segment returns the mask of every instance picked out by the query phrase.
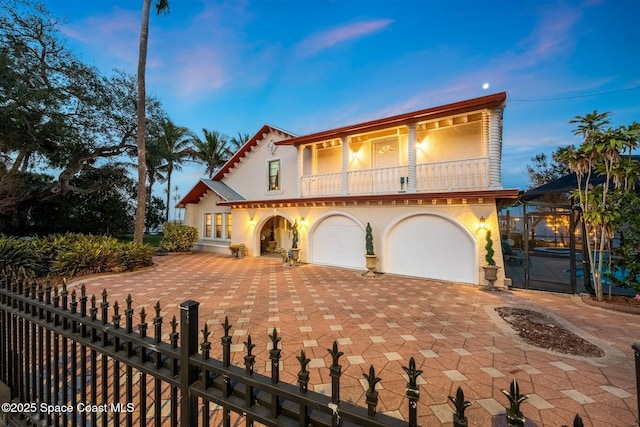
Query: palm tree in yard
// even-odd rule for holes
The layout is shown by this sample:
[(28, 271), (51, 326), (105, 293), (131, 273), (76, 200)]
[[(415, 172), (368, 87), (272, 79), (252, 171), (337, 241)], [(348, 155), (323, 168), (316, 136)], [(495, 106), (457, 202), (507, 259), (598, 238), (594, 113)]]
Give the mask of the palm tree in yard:
[(196, 135), (192, 135), (192, 142), (194, 150), (193, 155), (193, 159), (206, 165), (205, 172), (211, 180), (216, 170), (226, 163), (233, 153), (229, 148), (229, 143), (228, 139), (217, 131), (210, 131), (203, 127), (204, 140)]
[(159, 169), (165, 173), (167, 184), (167, 195), (166, 218), (168, 222), (170, 208), (171, 190), (171, 176), (174, 171), (180, 171), (183, 163), (193, 156), (193, 149), (191, 146), (191, 136), (188, 129), (184, 127), (177, 126), (169, 119), (165, 119), (161, 124), (161, 130), (157, 142), (160, 155), (163, 160), (163, 166)]
[(162, 172), (164, 159), (157, 139), (153, 138), (147, 141), (146, 150), (146, 160), (147, 180), (148, 184), (147, 191), (147, 206), (150, 204), (152, 196), (153, 186), (157, 181), (161, 183), (166, 181), (166, 177)]
[(250, 135), (246, 133), (244, 134), (238, 132), (237, 136), (232, 137), (229, 141), (229, 149), (230, 149), (232, 153), (236, 153), (250, 138)]
[[(139, 56), (137, 80), (138, 91), (137, 106), (137, 145), (138, 165), (137, 204), (134, 237), (134, 241), (138, 243), (142, 243), (144, 234), (145, 218), (147, 197), (146, 178), (147, 176), (146, 167), (146, 82), (145, 78), (149, 25), (149, 17), (151, 4), (151, 0), (143, 0), (140, 40), (139, 47)], [(158, 14), (163, 12), (168, 13), (169, 9), (169, 0), (156, 0), (156, 11)]]

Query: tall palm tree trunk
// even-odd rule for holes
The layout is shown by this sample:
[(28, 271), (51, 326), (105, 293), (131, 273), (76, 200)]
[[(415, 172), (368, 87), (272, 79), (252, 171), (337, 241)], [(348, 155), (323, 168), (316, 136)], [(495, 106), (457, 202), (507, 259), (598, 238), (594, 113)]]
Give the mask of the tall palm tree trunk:
[(172, 169), (173, 169), (171, 162), (168, 166), (167, 171), (167, 188), (166, 193), (167, 193), (166, 214), (166, 219), (167, 223), (169, 221), (170, 205), (171, 182), (171, 180)]
[(146, 208), (147, 192), (146, 183), (146, 116), (146, 85), (145, 78), (150, 8), (151, 0), (143, 0), (142, 18), (140, 40), (138, 70), (137, 81), (138, 85), (137, 112), (137, 143), (138, 165), (137, 203), (134, 236), (134, 242), (143, 243)]

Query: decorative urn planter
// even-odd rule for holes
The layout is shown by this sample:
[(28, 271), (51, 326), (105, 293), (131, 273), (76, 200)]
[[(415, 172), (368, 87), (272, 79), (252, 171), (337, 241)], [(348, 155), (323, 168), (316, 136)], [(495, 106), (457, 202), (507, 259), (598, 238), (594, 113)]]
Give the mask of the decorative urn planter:
[(297, 263), (299, 259), (300, 248), (294, 248), (290, 250), (291, 252), (291, 256), (294, 262)]
[(377, 256), (375, 255), (365, 255), (366, 259), (366, 267), (369, 271), (365, 274), (368, 276), (375, 276), (374, 269), (375, 271), (376, 266)]
[(299, 234), (298, 229), (298, 225), (297, 220), (295, 220), (292, 226), (292, 249), (290, 250), (291, 256), (292, 259), (295, 265), (297, 265), (299, 258), (300, 248), (298, 248)]
[(369, 223), (367, 223), (365, 235), (365, 239), (366, 255), (365, 253), (366, 261), (366, 265), (368, 272), (364, 275), (370, 277), (376, 277), (374, 272), (376, 265), (377, 258), (374, 251), (373, 240), (372, 229)]
[(485, 260), (488, 264), (483, 266), (484, 274), (486, 281), (490, 283), (486, 288), (491, 290), (496, 289), (494, 283), (497, 279), (497, 272), (500, 267), (496, 265), (496, 263), (493, 257), (494, 253), (493, 246), (493, 242), (491, 238), (491, 231), (486, 229), (486, 243), (485, 247), (486, 251)]
[(485, 265), (487, 266), (482, 266), (482, 267), (484, 271), (484, 277), (487, 282), (489, 282), (489, 287), (495, 287), (494, 283), (497, 279), (497, 274), (500, 267), (499, 266), (491, 265)]

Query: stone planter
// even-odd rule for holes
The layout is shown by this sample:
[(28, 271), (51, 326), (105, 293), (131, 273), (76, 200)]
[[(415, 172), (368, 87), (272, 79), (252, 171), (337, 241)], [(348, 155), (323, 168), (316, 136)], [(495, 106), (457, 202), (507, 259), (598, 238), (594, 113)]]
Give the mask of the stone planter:
[(491, 288), (495, 288), (494, 282), (497, 280), (497, 273), (500, 267), (495, 265), (493, 266), (488, 265), (486, 266), (482, 266), (482, 267), (484, 271), (484, 277), (487, 282), (489, 282), (489, 285), (487, 287)]
[(297, 248), (289, 250), (291, 251), (291, 257), (294, 263), (297, 264), (299, 259), (300, 249), (298, 248)]
[(368, 270), (369, 271), (365, 274), (368, 276), (375, 276), (374, 269), (375, 271), (376, 266), (377, 256), (375, 255), (365, 255), (366, 259), (366, 266)]

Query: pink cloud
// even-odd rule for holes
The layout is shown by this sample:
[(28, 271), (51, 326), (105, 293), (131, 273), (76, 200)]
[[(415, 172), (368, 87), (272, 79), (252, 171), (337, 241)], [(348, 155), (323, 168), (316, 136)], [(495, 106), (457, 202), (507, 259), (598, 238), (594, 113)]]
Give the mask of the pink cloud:
[(528, 38), (523, 41), (522, 45), (526, 50), (528, 55), (532, 55), (532, 60), (535, 60), (555, 55), (572, 47), (575, 43), (571, 33), (572, 30), (578, 22), (581, 16), (579, 9), (573, 9), (566, 7), (561, 7), (560, 9), (556, 9), (544, 11), (538, 22), (538, 25)]
[(177, 56), (175, 64), (175, 73), (168, 79), (170, 79), (180, 95), (195, 96), (199, 95), (205, 96), (212, 91), (221, 87), (230, 79), (221, 64), (225, 63), (223, 56), (210, 46), (199, 46), (186, 50), (181, 50)]
[(140, 30), (140, 19), (138, 11), (116, 9), (112, 13), (91, 16), (83, 20), (63, 26), (61, 30), (66, 36), (86, 46), (90, 49), (95, 49), (101, 52), (101, 56), (107, 56), (115, 60), (113, 65), (119, 68), (128, 68), (136, 64)]
[(324, 32), (307, 37), (297, 44), (296, 50), (299, 55), (306, 56), (313, 54), (317, 52), (331, 47), (337, 44), (371, 34), (380, 30), (391, 24), (394, 21), (390, 19), (382, 19), (380, 20), (366, 21), (356, 22), (334, 28)]

